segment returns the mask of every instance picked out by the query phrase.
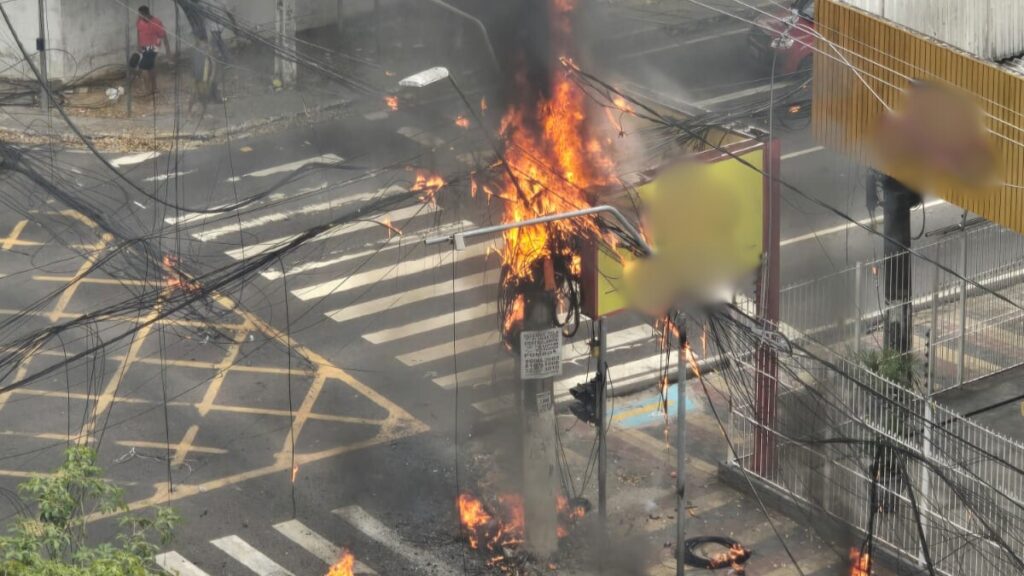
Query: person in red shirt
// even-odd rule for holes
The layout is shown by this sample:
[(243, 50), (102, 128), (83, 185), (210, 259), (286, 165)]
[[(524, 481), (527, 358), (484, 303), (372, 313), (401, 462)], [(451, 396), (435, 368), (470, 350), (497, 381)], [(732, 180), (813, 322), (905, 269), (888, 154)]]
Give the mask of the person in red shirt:
[(141, 56), (139, 63), (139, 69), (145, 71), (145, 78), (148, 85), (148, 94), (155, 94), (157, 90), (157, 78), (155, 64), (158, 51), (167, 35), (162, 21), (151, 14), (148, 6), (139, 6), (138, 11), (138, 18), (136, 22), (138, 45)]

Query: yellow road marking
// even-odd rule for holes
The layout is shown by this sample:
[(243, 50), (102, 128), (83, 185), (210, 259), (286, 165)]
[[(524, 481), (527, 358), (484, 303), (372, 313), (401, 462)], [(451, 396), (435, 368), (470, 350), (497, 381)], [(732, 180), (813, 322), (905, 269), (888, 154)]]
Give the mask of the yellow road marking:
[(97, 398), (92, 417), (84, 425), (84, 433), (86, 437), (90, 436), (100, 417), (114, 402), (116, 392), (143, 345), (149, 333), (156, 324), (151, 322), (159, 315), (163, 304), (161, 299), (156, 304), (147, 315), (142, 326), (133, 337), (127, 353), (118, 366), (101, 395)]
[[(79, 281), (86, 275), (93, 265), (96, 259), (96, 254), (89, 254), (77, 272), (72, 278), (69, 285), (62, 292), (54, 308), (49, 315), (50, 322), (56, 322), (61, 316), (77, 290), (79, 285)], [(101, 239), (101, 249), (107, 245), (114, 238), (108, 233), (104, 233)]]
[(223, 359), (217, 366), (217, 371), (215, 375), (208, 385), (206, 393), (202, 401), (197, 408), (201, 416), (206, 416), (210, 410), (230, 369), (235, 362), (247, 334), (246, 330), (241, 330), (236, 332), (234, 342), (229, 347)]
[(175, 454), (172, 461), (172, 466), (181, 466), (185, 459), (188, 453), (192, 448), (199, 429), (198, 425), (193, 424), (193, 425), (189, 427), (182, 439), (175, 449)]
[(39, 242), (20, 240), (20, 236), (24, 229), (28, 223), (28, 220), (20, 220), (13, 228), (10, 234), (3, 241), (1, 248), (6, 251), (17, 245), (18, 246), (38, 246), (42, 244)]
[[(167, 444), (163, 442), (121, 440), (114, 443), (121, 446), (164, 450), (167, 448)], [(190, 445), (188, 452), (193, 452), (218, 455), (227, 454), (228, 450), (218, 448)]]
[(299, 436), (312, 410), (313, 406), (318, 398), (323, 388), (327, 376), (320, 371), (313, 380), (299, 409), (295, 411), (295, 415), (290, 428), (289, 433), (285, 438), (284, 443), (280, 451), (281, 454), (287, 453), (295, 443), (294, 439)]
[[(176, 326), (191, 327), (206, 327), (219, 329), (227, 331), (239, 330), (244, 328), (244, 324), (234, 324), (216, 323), (193, 320), (165, 318), (156, 321), (156, 323)], [(11, 315), (21, 315), (39, 317), (44, 316), (48, 317), (52, 315), (52, 312), (39, 311), (25, 311), (0, 308), (0, 315), (10, 316)], [(144, 319), (136, 315), (120, 315), (116, 316), (110, 316), (102, 318), (103, 320), (118, 321), (142, 322)], [(58, 319), (78, 319), (84, 315), (77, 313), (61, 312)]]

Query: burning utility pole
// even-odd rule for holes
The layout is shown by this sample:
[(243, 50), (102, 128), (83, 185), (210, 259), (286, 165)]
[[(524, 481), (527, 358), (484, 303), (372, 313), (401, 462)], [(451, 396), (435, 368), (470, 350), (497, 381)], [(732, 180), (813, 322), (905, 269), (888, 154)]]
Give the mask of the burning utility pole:
[(553, 378), (561, 371), (561, 329), (557, 326), (554, 270), (550, 258), (545, 258), (537, 262), (539, 270), (534, 283), (522, 293), (523, 311), (523, 329), (519, 334), (518, 373), (520, 378), (524, 505), (525, 519), (525, 542), (527, 551), (539, 559), (546, 559), (556, 552), (558, 543), (557, 480), (555, 474), (557, 467), (554, 432), (555, 420), (553, 405)]

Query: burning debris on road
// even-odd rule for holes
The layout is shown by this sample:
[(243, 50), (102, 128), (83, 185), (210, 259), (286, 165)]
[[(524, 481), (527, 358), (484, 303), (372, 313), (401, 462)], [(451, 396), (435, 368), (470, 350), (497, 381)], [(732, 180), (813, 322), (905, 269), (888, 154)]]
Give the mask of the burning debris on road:
[(326, 575), (327, 576), (354, 576), (355, 557), (350, 551), (344, 550), (340, 559), (330, 567)]

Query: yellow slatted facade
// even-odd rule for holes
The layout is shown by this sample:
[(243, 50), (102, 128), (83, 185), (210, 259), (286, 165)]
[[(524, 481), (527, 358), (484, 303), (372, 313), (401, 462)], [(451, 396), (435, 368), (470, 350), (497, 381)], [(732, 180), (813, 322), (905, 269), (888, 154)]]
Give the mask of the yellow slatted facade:
[[(814, 136), (820, 144), (848, 154), (865, 163), (871, 162), (870, 135), (885, 109), (880, 99), (896, 110), (911, 79), (944, 82), (973, 93), (982, 109), (989, 115), (986, 122), (1002, 165), (1001, 182), (1006, 183), (996, 193), (980, 194), (973, 190), (955, 189), (929, 190), (943, 199), (1024, 234), (1024, 78), (1008, 72), (996, 65), (976, 58), (847, 5), (828, 0), (817, 0), (816, 29), (824, 38), (817, 41), (814, 66), (812, 121)], [(892, 176), (900, 179), (899, 168), (887, 167)]]

